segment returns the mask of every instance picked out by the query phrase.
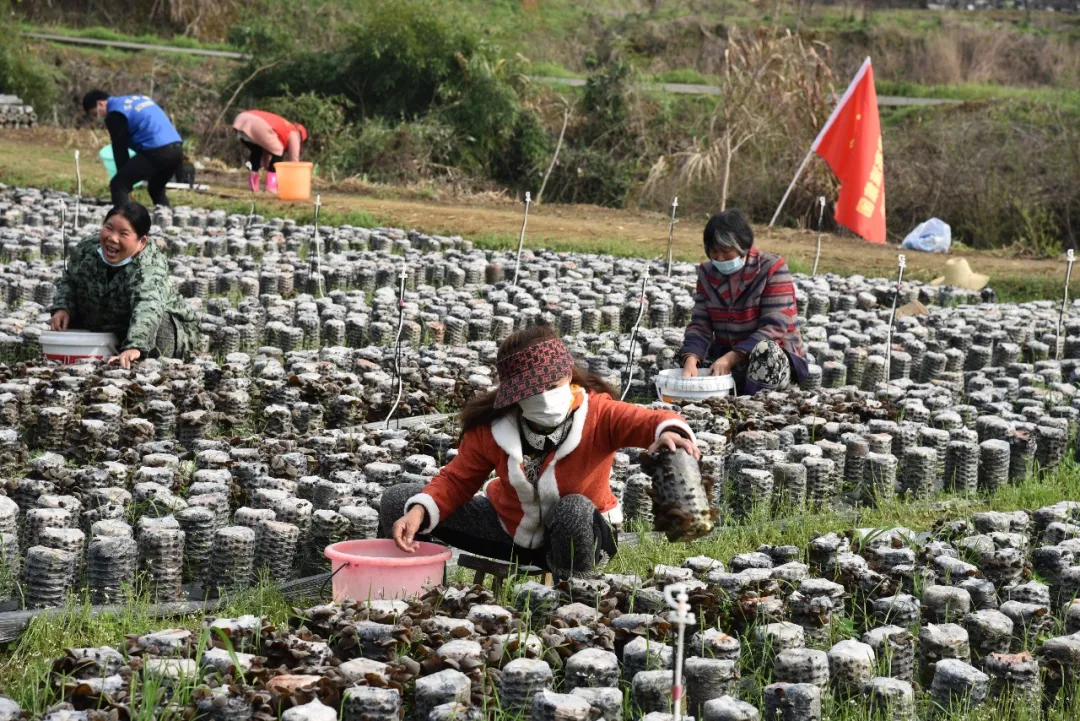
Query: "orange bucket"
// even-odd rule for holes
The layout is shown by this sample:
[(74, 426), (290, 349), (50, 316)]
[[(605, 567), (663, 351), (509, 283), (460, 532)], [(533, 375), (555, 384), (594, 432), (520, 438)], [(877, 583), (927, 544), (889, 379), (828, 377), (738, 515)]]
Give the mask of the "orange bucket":
[(278, 197), (282, 200), (306, 200), (310, 199), (313, 168), (313, 162), (276, 162), (275, 166), (278, 182)]

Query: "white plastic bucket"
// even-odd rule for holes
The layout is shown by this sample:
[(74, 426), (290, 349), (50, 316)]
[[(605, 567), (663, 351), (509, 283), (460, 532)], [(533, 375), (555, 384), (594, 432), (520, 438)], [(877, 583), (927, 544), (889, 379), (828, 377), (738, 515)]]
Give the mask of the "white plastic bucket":
[(701, 400), (710, 398), (731, 395), (735, 388), (735, 382), (731, 375), (717, 376), (709, 375), (709, 369), (699, 369), (697, 377), (683, 377), (681, 368), (661, 370), (654, 379), (659, 399), (664, 402), (670, 402), (692, 400)]
[(119, 340), (115, 334), (73, 330), (60, 332), (54, 331), (42, 331), (39, 343), (45, 358), (68, 364), (77, 360), (91, 358), (104, 359), (117, 355)]

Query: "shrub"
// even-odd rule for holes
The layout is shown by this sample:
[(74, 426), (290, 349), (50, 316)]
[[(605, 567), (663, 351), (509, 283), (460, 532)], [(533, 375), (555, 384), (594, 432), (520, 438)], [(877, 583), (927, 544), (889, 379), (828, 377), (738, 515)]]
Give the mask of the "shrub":
[(350, 62), (342, 74), (345, 91), (364, 114), (388, 117), (414, 117), (426, 111), (433, 102), (442, 83), (465, 72), (458, 57), (471, 58), (479, 46), (478, 36), (455, 24), (431, 0), (385, 0), (371, 4), (359, 23), (351, 31), (346, 53)]
[(518, 116), (506, 151), (493, 159), (492, 166), (492, 177), (521, 191), (530, 190), (536, 193), (549, 161), (552, 150), (548, 134), (539, 115), (534, 110), (523, 110)]
[(630, 116), (630, 103), (629, 98), (634, 78), (633, 68), (626, 62), (620, 59), (615, 59), (589, 75), (587, 79), (582, 104), (588, 117), (583, 130), (582, 141), (586, 143), (606, 142), (611, 144), (611, 136), (624, 130)]
[(514, 60), (493, 61), (480, 52), (469, 58), (457, 55), (461, 74), (439, 87), (437, 117), (457, 130), (460, 141), (451, 157), (453, 164), (473, 172), (488, 168), (498, 157), (506, 152), (516, 130), (521, 112), (521, 103), (515, 86), (520, 87), (524, 82), (524, 75)]
[(552, 202), (586, 203), (610, 206), (622, 206), (640, 171), (640, 158), (648, 141), (642, 133), (648, 113), (635, 106), (632, 85), (634, 74), (632, 67), (620, 58), (616, 57), (607, 63), (595, 66), (587, 79), (578, 114), (581, 120), (574, 128), (568, 129), (565, 144), (545, 191), (545, 199)]
[(265, 98), (258, 103), (258, 109), (275, 113), (293, 122), (303, 123), (309, 134), (307, 146), (314, 152), (320, 152), (332, 148), (346, 129), (345, 115), (351, 107), (351, 102), (342, 96), (321, 96), (308, 92), (298, 95), (288, 95)]
[[(339, 48), (295, 51), (288, 39), (279, 40), (279, 26), (256, 17), (235, 29), (230, 38), (253, 53), (253, 59), (233, 75), (234, 85), (244, 81), (243, 101), (254, 103), (271, 96), (275, 108), (283, 108), (299, 120), (312, 119), (309, 129), (313, 134), (330, 133), (325, 143), (315, 139), (321, 163), (339, 171), (381, 174), (381, 179), (422, 177), (436, 163), (450, 165), (472, 174), (496, 174), (512, 183), (535, 175), (547, 148), (538, 121), (523, 114), (522, 97), (526, 84), (523, 58), (498, 59), (496, 50), (484, 44), (474, 32), (450, 22), (431, 0), (389, 0), (367, 6), (362, 21), (348, 30), (348, 40)], [(354, 138), (338, 138), (346, 124), (356, 125)], [(396, 165), (374, 170), (371, 159), (381, 158)], [(320, 117), (329, 125), (325, 131), (317, 128)]]
[(585, 203), (617, 207), (623, 205), (629, 191), (636, 179), (636, 174), (640, 169), (632, 158), (616, 157), (605, 150), (577, 146), (563, 148), (559, 162), (552, 174), (544, 196), (546, 200), (568, 203)]
[(288, 26), (284, 24), (277, 18), (262, 12), (266, 8), (256, 5), (252, 14), (230, 28), (227, 38), (229, 44), (237, 47), (258, 59), (289, 55), (295, 50), (295, 37)]
[(54, 70), (42, 62), (31, 52), (14, 24), (10, 22), (11, 14), (10, 0), (0, 0), (0, 93), (17, 95), (25, 102), (33, 106), (40, 116), (51, 109), (56, 93), (57, 76)]
[(1080, 172), (1080, 124), (1077, 112), (1017, 101), (986, 104), (928, 109), (916, 115), (908, 115), (885, 137), (886, 195), (890, 233), (899, 238), (922, 220), (935, 214), (951, 224), (954, 237), (974, 248), (1016, 247), (1035, 255), (1054, 254), (1062, 244), (1076, 246), (1076, 208), (1080, 207), (1080, 186), (1071, 180)]
[(380, 118), (372, 118), (353, 128), (342, 138), (335, 156), (339, 158), (342, 166), (375, 182), (413, 182), (434, 175), (434, 164), (442, 164), (451, 152), (456, 136), (453, 128), (431, 117), (415, 121), (402, 121), (395, 124)]
[(322, 96), (346, 95), (341, 81), (343, 64), (348, 60), (335, 51), (299, 51), (274, 59), (257, 56), (247, 63), (237, 67), (229, 83), (222, 91), (223, 98), (229, 98), (232, 89), (242, 82), (247, 82), (236, 102), (253, 106), (259, 103), (262, 98), (287, 96), (307, 92)]

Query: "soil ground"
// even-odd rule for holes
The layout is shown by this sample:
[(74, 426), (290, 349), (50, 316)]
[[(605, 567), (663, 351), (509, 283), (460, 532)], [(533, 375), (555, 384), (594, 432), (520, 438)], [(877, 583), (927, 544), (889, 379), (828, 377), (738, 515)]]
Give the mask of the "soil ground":
[[(362, 210), (388, 226), (480, 239), (490, 244), (514, 245), (521, 230), (523, 203), (511, 199), (471, 196), (420, 198), (417, 194), (385, 187), (364, 186), (356, 193), (337, 187), (319, 188), (324, 210), (339, 216)], [(665, 253), (669, 218), (657, 212), (576, 205), (534, 205), (529, 212), (526, 246), (659, 257)], [(74, 190), (73, 150), (81, 148), (83, 181), (88, 194), (105, 194), (106, 176), (95, 150), (107, 142), (104, 131), (63, 131), (41, 128), (29, 130), (8, 130), (0, 133), (0, 182)], [(991, 253), (963, 250), (952, 254), (967, 257), (974, 271), (989, 274), (992, 283), (1008, 297), (1059, 298), (1065, 263), (1058, 259), (1043, 260), (1015, 257), (1001, 251)], [(819, 272), (889, 277), (896, 273), (898, 248), (892, 245), (874, 245), (857, 238), (826, 234), (823, 238)], [(818, 234), (802, 229), (755, 227), (758, 246), (785, 256), (799, 270), (810, 271)], [(247, 205), (246, 172), (200, 172), (198, 180), (213, 187), (212, 194), (173, 193), (173, 203)], [(675, 256), (686, 261), (701, 258), (701, 233), (706, 217), (682, 217), (676, 225), (674, 235)], [(908, 278), (927, 280), (941, 274), (946, 257), (907, 251)], [(310, 215), (310, 204), (280, 202), (264, 193), (257, 198), (258, 213), (287, 215), (299, 211)], [(147, 201), (142, 192), (134, 197)]]

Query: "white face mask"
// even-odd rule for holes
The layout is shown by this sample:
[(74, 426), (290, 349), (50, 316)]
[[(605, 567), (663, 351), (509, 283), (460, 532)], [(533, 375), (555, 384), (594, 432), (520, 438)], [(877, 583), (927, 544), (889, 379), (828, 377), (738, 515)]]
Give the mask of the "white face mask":
[(573, 401), (573, 395), (569, 382), (549, 391), (526, 398), (518, 403), (524, 418), (536, 425), (545, 428), (553, 428), (564, 421), (570, 412)]

